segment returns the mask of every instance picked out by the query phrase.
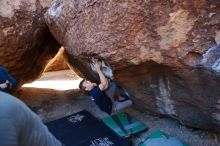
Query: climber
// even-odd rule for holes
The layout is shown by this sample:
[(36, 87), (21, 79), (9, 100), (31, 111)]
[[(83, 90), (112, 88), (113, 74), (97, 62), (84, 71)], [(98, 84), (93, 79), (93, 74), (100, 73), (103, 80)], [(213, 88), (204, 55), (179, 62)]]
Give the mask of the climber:
[(48, 130), (47, 128), (42, 122), (39, 117), (28, 108), (23, 102), (9, 94), (0, 91), (0, 146), (60, 146), (62, 145), (60, 141), (55, 138)]
[(6, 92), (8, 93), (12, 91), (12, 89), (14, 89), (16, 85), (17, 82), (15, 78), (10, 75), (4, 68), (0, 66), (0, 91)]
[(97, 84), (85, 79), (80, 82), (79, 87), (81, 89), (88, 93), (88, 94), (99, 108), (103, 111), (109, 114), (111, 114), (111, 113), (119, 110), (129, 106), (132, 104), (132, 101), (130, 100), (128, 95), (124, 93), (125, 94), (120, 94), (120, 92), (122, 88), (118, 88), (117, 84), (113, 81), (106, 78), (101, 69), (101, 62), (97, 60), (95, 60), (94, 66), (99, 76), (101, 83), (97, 85)]

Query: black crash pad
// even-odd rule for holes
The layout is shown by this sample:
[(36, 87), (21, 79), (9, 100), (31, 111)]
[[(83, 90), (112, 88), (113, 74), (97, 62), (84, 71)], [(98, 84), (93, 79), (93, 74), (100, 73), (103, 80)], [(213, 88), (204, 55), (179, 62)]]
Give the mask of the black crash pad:
[(84, 110), (57, 120), (46, 123), (46, 125), (51, 133), (58, 139), (67, 146), (131, 146), (132, 144), (130, 140), (120, 138), (103, 123), (96, 118), (87, 111)]

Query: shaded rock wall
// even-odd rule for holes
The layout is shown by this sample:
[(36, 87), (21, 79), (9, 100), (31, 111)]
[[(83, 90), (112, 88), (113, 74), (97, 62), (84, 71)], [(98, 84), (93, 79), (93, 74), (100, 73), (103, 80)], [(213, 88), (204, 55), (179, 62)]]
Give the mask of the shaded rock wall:
[(177, 119), (187, 125), (194, 127), (212, 129), (220, 129), (220, 114), (219, 101), (220, 93), (218, 89), (220, 84), (219, 79), (219, 53), (220, 49), (217, 45), (219, 33), (220, 19), (220, 2), (217, 0), (157, 0), (141, 1), (129, 0), (125, 1), (121, 0), (116, 0), (110, 1), (104, 0), (89, 0), (83, 1), (77, 0), (73, 1), (69, 0), (56, 0), (45, 15), (46, 21), (54, 37), (65, 47), (69, 62), (74, 70), (80, 75), (95, 81), (97, 77), (90, 68), (91, 58), (94, 57), (103, 59), (109, 64), (114, 72), (114, 76), (117, 81), (126, 86), (134, 98), (137, 107), (143, 110), (149, 110), (157, 114), (167, 115)]
[(0, 3), (0, 59), (0, 65), (4, 67), (12, 74), (17, 78), (20, 84), (30, 81), (37, 78), (43, 70), (48, 61), (55, 55), (58, 50), (59, 46), (58, 42), (54, 39), (46, 25), (43, 15), (46, 10), (49, 6), (53, 0), (1, 0)]

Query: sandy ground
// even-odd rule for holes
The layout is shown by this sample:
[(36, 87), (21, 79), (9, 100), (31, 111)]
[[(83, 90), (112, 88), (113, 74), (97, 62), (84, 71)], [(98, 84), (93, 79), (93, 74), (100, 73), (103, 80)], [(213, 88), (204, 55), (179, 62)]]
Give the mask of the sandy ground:
[[(55, 85), (55, 82), (48, 83), (50, 88), (55, 88), (53, 89), (47, 89), (43, 84), (40, 88), (30, 87), (23, 87), (16, 95), (22, 100), (35, 112), (41, 117), (44, 122), (50, 121), (56, 119), (66, 116), (79, 111), (85, 109), (92, 113), (92, 114), (98, 118), (102, 118), (108, 115), (98, 109), (94, 103), (90, 100), (82, 93), (77, 89), (72, 89), (64, 90), (65, 82), (66, 81), (73, 87), (77, 87), (75, 80), (79, 80), (74, 74), (69, 71), (58, 71), (60, 72), (46, 73), (43, 77), (37, 81), (41, 81), (64, 81), (59, 83), (62, 87), (62, 88)], [(170, 135), (174, 136), (187, 143), (191, 146), (220, 146), (219, 137), (216, 133), (214, 133), (197, 130), (183, 126), (176, 121), (172, 119), (164, 117), (158, 117), (152, 116), (146, 112), (139, 112), (134, 106), (124, 110), (126, 112), (134, 116), (149, 126), (151, 128), (147, 131), (139, 134), (131, 138), (135, 146), (137, 146), (140, 141), (148, 135), (151, 131), (159, 129), (164, 131)], [(72, 81), (70, 84), (68, 81)]]

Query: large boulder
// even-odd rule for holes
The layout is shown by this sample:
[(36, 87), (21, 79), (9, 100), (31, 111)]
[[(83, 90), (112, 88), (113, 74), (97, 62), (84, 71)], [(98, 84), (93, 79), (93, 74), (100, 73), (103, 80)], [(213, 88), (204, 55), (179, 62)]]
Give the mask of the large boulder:
[(92, 80), (96, 80), (97, 76), (91, 69), (90, 64), (93, 58), (98, 58), (102, 59), (109, 64), (114, 73), (114, 78), (129, 90), (134, 99), (137, 107), (142, 111), (147, 110), (157, 114), (167, 115), (177, 119), (184, 124), (199, 128), (220, 130), (220, 63), (220, 46), (217, 45), (219, 33), (220, 17), (220, 4), (219, 0), (196, 0), (192, 1), (186, 0), (150, 0), (146, 1), (130, 0), (125, 1), (117, 0), (110, 1), (106, 0), (55, 0), (53, 4), (48, 10), (45, 16), (48, 25), (54, 37), (65, 47), (69, 62), (77, 73)]
[(44, 19), (44, 14), (47, 9), (51, 4), (52, 0), (1, 0), (0, 3), (0, 61), (0, 65), (6, 68), (19, 82), (19, 85), (37, 78), (43, 71), (45, 66), (50, 59), (55, 55), (58, 50), (60, 46), (50, 33)]

